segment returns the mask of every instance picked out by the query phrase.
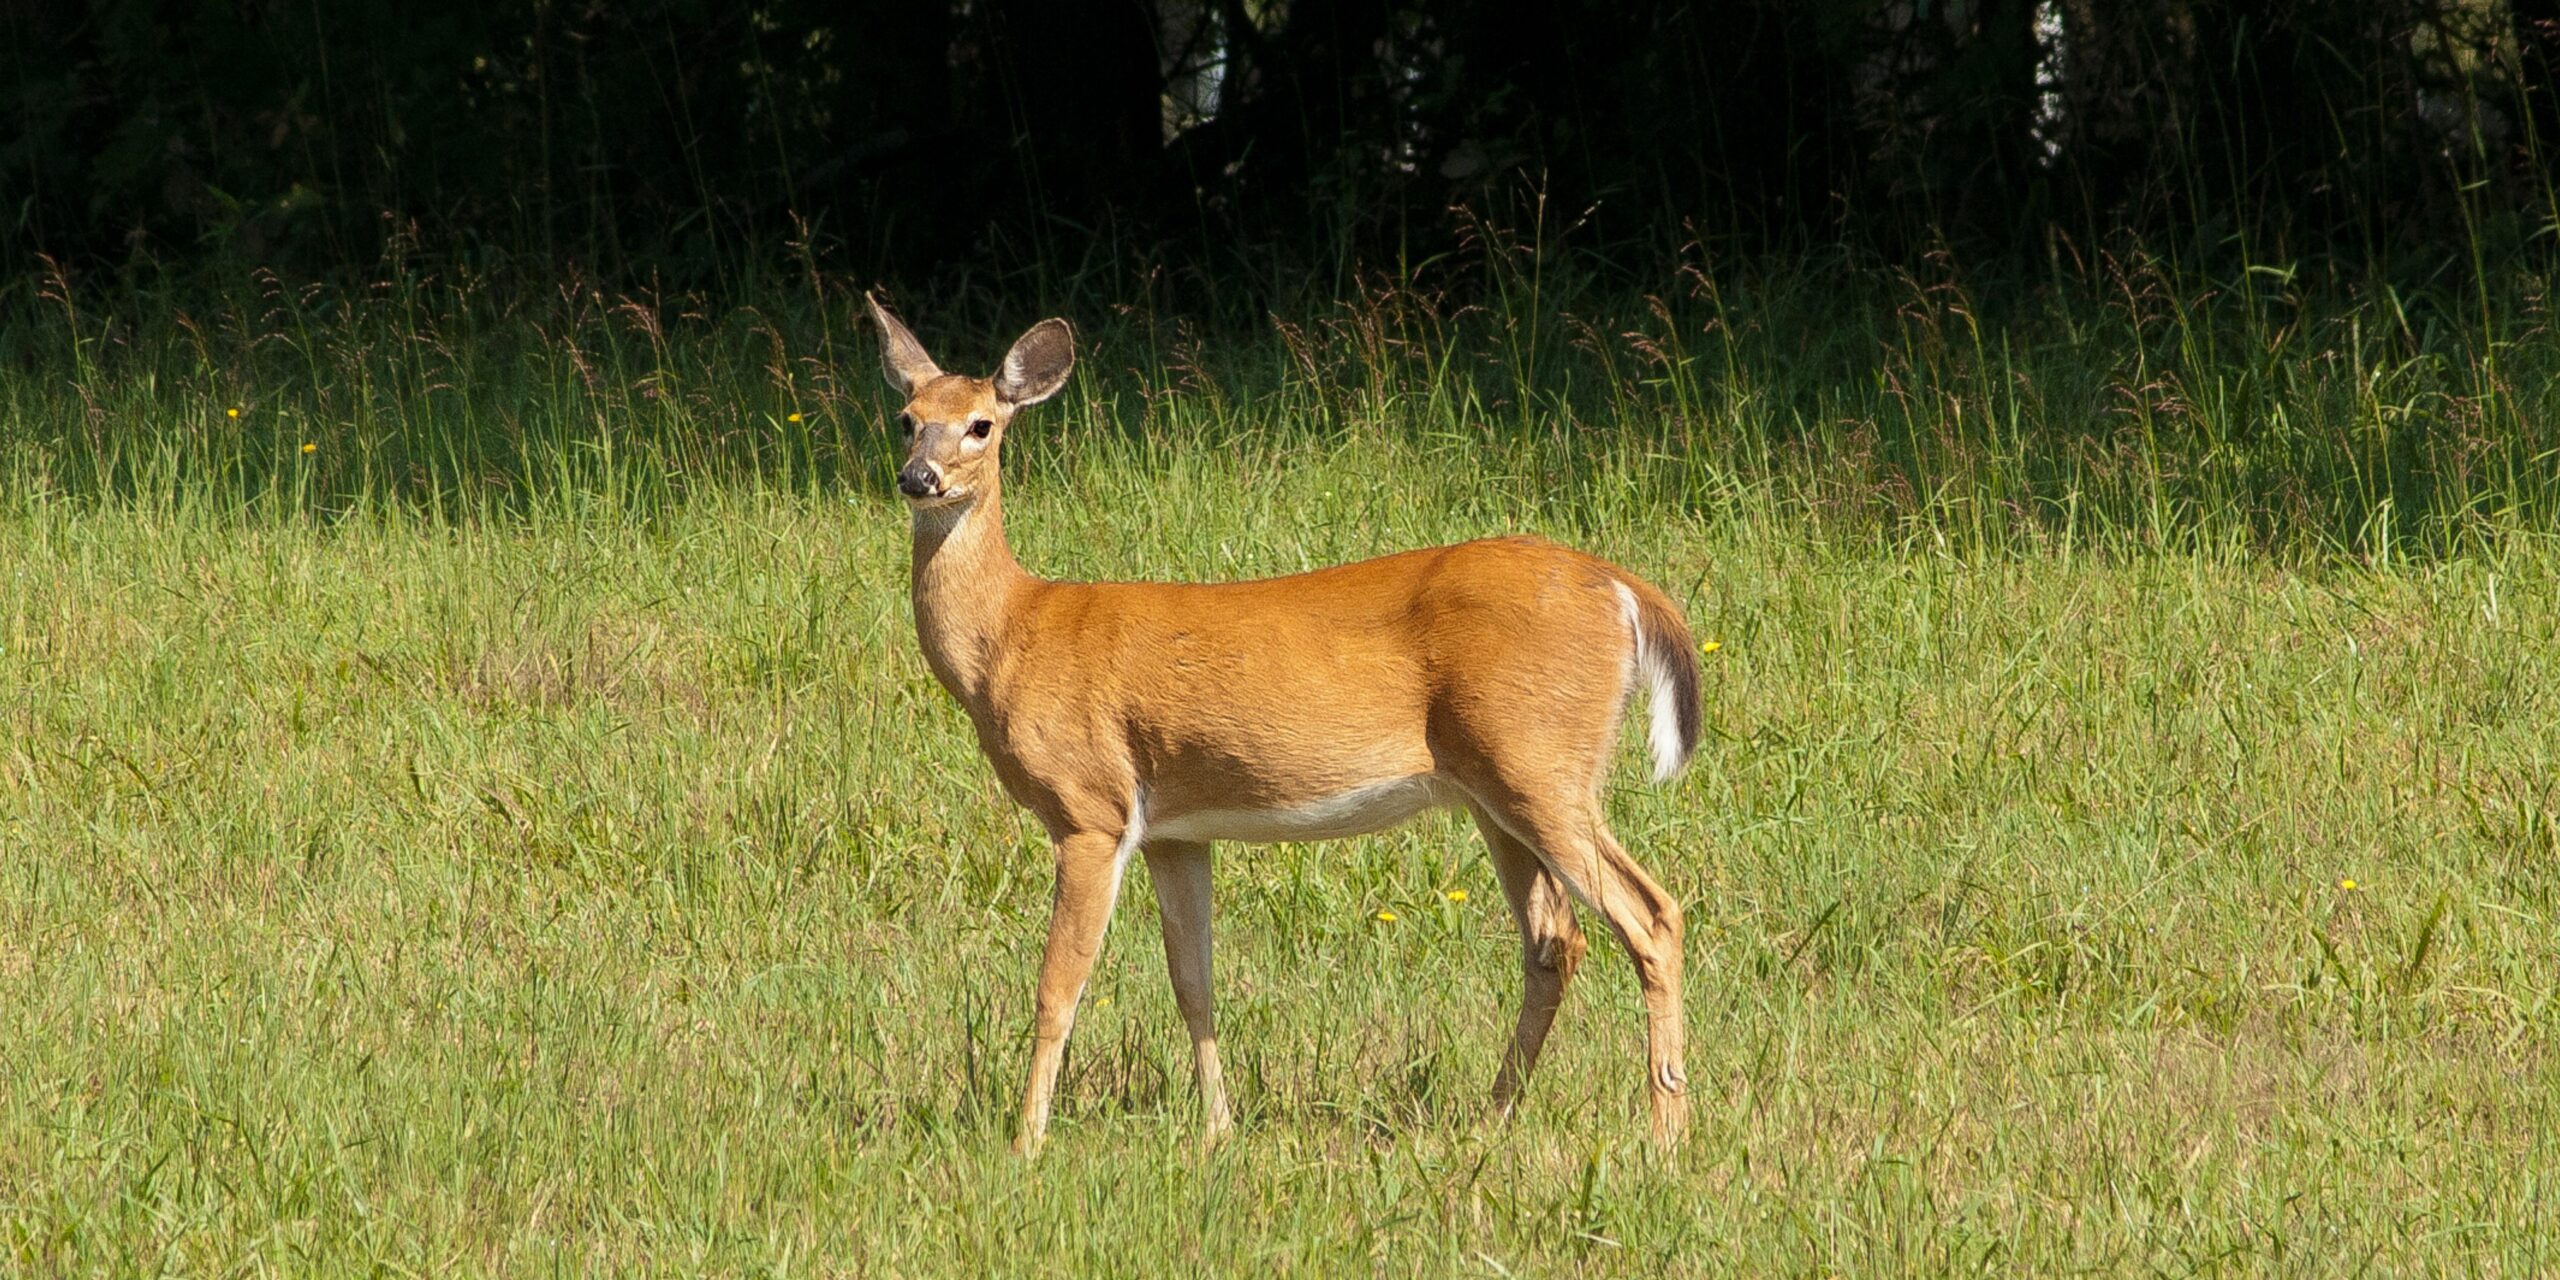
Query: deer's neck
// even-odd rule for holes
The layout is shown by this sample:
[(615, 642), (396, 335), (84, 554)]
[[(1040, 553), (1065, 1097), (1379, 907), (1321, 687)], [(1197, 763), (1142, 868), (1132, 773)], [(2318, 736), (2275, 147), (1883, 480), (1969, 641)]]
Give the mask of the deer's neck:
[(911, 594), (920, 642), (930, 666), (947, 690), (974, 709), (985, 685), (992, 658), (1016, 599), (1033, 581), (1015, 559), (1005, 538), (1000, 490), (991, 489), (959, 506), (914, 512)]

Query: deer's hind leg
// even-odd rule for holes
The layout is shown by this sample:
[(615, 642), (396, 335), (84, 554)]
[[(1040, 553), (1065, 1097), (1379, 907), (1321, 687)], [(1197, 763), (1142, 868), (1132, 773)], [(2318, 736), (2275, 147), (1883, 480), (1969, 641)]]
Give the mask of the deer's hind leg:
[(1574, 918), (1571, 900), (1562, 883), (1541, 864), (1535, 852), (1479, 807), (1473, 811), (1520, 935), (1523, 990), (1515, 1028), (1493, 1087), (1492, 1105), (1497, 1114), (1507, 1114), (1514, 1108), (1556, 1018), (1565, 991), (1588, 946)]
[(1490, 806), (1493, 823), (1534, 851), (1542, 867), (1575, 899), (1599, 912), (1635, 964), (1647, 1013), (1652, 1134), (1659, 1145), (1674, 1146), (1686, 1130), (1685, 1024), (1682, 991), (1684, 925), (1680, 905), (1618, 843), (1602, 818), (1596, 794), (1553, 798), (1514, 791), (1506, 803)]

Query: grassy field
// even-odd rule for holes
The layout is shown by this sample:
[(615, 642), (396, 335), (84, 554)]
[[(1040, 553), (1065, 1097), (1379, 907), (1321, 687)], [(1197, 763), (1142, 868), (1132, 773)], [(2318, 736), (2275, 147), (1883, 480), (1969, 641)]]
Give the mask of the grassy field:
[[(1072, 1046), (1050, 1149), (1032, 1166), (1005, 1154), (1050, 883), (1044, 841), (1004, 799), (914, 646), (867, 339), (820, 317), (718, 320), (654, 346), (600, 305), (585, 337), (431, 316), (360, 327), (66, 315), (0, 397), (0, 964), (0, 1270), (59, 1273), (1343, 1274), (2548, 1273), (2559, 1267), (2560, 549), (2548, 529), (2547, 435), (2498, 430), (2459, 477), (2409, 423), (2531, 420), (2560, 344), (2414, 325), (2370, 366), (2348, 310), (2260, 333), (2232, 321), (2168, 378), (2139, 322), (2029, 350), (2024, 333), (1929, 348), (1899, 319), (1808, 362), (1885, 371), (1826, 383), (1786, 371), (1787, 329), (1606, 378), (1609, 343), (1522, 356), (1553, 396), (1485, 399), (1501, 337), (1384, 346), (1362, 380), (1359, 325), (1278, 332), (1257, 381), (1131, 319), (1009, 449), (1013, 536), (1027, 566), (1057, 576), (1220, 577), (1281, 572), (1433, 541), (1533, 528), (1620, 559), (1682, 599), (1707, 638), (1707, 745), (1677, 783), (1642, 787), (1632, 742), (1611, 803), (1617, 830), (1688, 908), (1693, 1134), (1668, 1158), (1642, 1143), (1640, 1018), (1624, 957), (1598, 943), (1516, 1122), (1478, 1123), (1518, 986), (1512, 929), (1475, 836), (1448, 818), (1340, 845), (1223, 848), (1216, 868), (1221, 1035), (1240, 1131), (1205, 1154), (1143, 874), (1133, 874)], [(2039, 422), (2111, 404), (2106, 450), (2083, 454)], [(1001, 340), (988, 324), (945, 362), (982, 364)]]

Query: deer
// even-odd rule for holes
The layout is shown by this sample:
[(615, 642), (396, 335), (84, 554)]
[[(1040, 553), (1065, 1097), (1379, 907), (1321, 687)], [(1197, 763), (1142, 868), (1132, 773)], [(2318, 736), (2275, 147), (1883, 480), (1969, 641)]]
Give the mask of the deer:
[(911, 604), (922, 653), (937, 682), (962, 706), (1004, 791), (1046, 829), (1056, 872), (1013, 1150), (1036, 1157), (1045, 1139), (1066, 1043), (1131, 859), (1143, 853), (1157, 901), (1168, 979), (1191, 1042), (1207, 1146), (1233, 1128), (1212, 1015), (1211, 844), (1325, 841), (1376, 832), (1435, 808), (1463, 808), (1474, 818), (1519, 932), (1524, 991), (1492, 1090), (1492, 1114), (1511, 1115), (1587, 948), (1574, 907), (1602, 919), (1636, 967), (1646, 1019), (1651, 1140), (1667, 1151), (1687, 1127), (1682, 907), (1612, 836), (1602, 798), (1625, 711), (1639, 687), (1648, 695), (1654, 781), (1671, 779), (1697, 751), (1701, 721), (1699, 650), (1681, 609), (1659, 589), (1613, 563), (1533, 536), (1475, 540), (1262, 580), (1215, 583), (1050, 581), (1026, 572), (1007, 544), (999, 457), (1010, 423), (1063, 388), (1075, 364), (1075, 334), (1065, 319), (1042, 319), (1014, 341), (991, 378), (946, 374), (876, 296), (865, 294), (906, 448), (896, 481), (912, 523)]

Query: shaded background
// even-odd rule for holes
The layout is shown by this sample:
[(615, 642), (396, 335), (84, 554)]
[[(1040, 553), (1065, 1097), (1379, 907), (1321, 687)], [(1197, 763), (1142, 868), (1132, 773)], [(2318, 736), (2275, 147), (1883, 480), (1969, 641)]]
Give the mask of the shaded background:
[(15, 270), (43, 255), (85, 270), (162, 271), (218, 257), (317, 271), (367, 269), (389, 251), (702, 283), (759, 255), (822, 250), (841, 269), (906, 278), (985, 264), (1073, 269), (1102, 253), (1175, 266), (1168, 286), (1252, 309), (1310, 265), (1422, 263), (1470, 234), (1456, 208), (1515, 214), (1532, 203), (1591, 243), (1668, 251), (1699, 239), (1763, 249), (1849, 238), (1891, 254), (1950, 245), (1973, 259), (2043, 256), (2121, 229), (2252, 255), (2395, 255), (2535, 242), (2549, 230), (2560, 0), (2113, 0), (1756, 0), (1664, 5), (1318, 0), (982, 0), (903, 4), (662, 0), (406, 5), (348, 0), (9, 0), (0, 65), (0, 250)]
[(1165, 442), (1327, 441), (1364, 431), (1500, 462), (1559, 528), (1632, 502), (1711, 512), (1758, 504), (1859, 535), (2022, 547), (2091, 536), (2379, 556), (2441, 553), (2560, 523), (2560, 342), (2551, 329), (2560, 0), (1735, 0), (1687, 5), (1319, 0), (974, 0), (863, 6), (651, 0), (388, 6), (372, 0), (0, 0), (0, 489), (342, 513), (379, 501), (459, 513), (601, 491), (643, 507), (737, 480), (881, 493), (896, 450), (860, 317), (862, 291), (882, 286), (955, 367), (981, 367), (1040, 315), (1073, 316), (1086, 368), (1058, 421), (1104, 426), (1012, 460), (1104, 475)]

